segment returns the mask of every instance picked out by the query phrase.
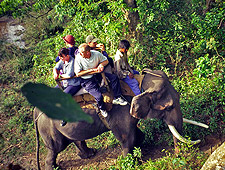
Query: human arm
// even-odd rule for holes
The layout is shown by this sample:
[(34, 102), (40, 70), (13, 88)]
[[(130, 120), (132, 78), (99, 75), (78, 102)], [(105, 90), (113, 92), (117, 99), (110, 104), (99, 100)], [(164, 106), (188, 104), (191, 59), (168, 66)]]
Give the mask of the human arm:
[(59, 62), (57, 62), (55, 67), (53, 69), (53, 76), (56, 81), (59, 77), (61, 73), (60, 74), (60, 70), (62, 70), (62, 67), (63, 63), (60, 59)]
[(134, 74), (130, 72), (129, 73), (128, 75), (130, 79), (133, 79), (134, 78)]
[(99, 64), (97, 68), (94, 68), (86, 70), (81, 70), (80, 72), (76, 73), (77, 78), (78, 77), (89, 74), (89, 75), (92, 74), (99, 73), (103, 71), (104, 69), (104, 65), (105, 67), (108, 63), (108, 60), (107, 60), (103, 61), (103, 62)]
[(115, 66), (115, 71), (119, 79), (121, 79), (126, 78), (126, 77), (129, 73), (130, 72), (125, 69), (123, 69), (122, 64), (122, 60), (120, 59), (118, 60), (116, 60), (114, 64)]
[(90, 69), (86, 70), (81, 70), (80, 72), (76, 73), (76, 76), (79, 77), (83, 76), (89, 74), (87, 75), (95, 74), (96, 73), (95, 69)]
[(97, 70), (97, 72), (101, 72), (105, 69), (104, 68), (109, 62), (110, 61), (106, 60), (102, 62), (98, 65), (96, 72)]
[(96, 47), (96, 49), (100, 49), (102, 53), (105, 51), (105, 47), (104, 44), (97, 44)]
[(61, 72), (54, 67), (53, 70), (53, 76), (56, 81), (59, 77), (59, 72)]
[(57, 62), (60, 60), (58, 55), (55, 60)]

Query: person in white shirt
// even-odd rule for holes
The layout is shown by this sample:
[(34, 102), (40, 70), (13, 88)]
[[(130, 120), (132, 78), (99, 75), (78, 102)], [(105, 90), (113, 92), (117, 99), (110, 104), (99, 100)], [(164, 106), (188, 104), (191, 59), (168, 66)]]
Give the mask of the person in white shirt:
[[(75, 60), (74, 68), (76, 76), (81, 78), (81, 86), (85, 88), (85, 90), (89, 92), (92, 96), (94, 96), (97, 102), (103, 117), (107, 117), (108, 113), (106, 112), (105, 103), (104, 103), (102, 94), (100, 90), (100, 87), (97, 82), (95, 76), (96, 73), (101, 73), (104, 69), (104, 67), (108, 64), (108, 60), (107, 59), (104, 55), (97, 51), (93, 50), (91, 50), (91, 48), (88, 44), (84, 43), (79, 46), (79, 54), (76, 55)], [(118, 77), (116, 75), (108, 73), (105, 73), (106, 77), (108, 77), (110, 81), (110, 84), (112, 88), (114, 94), (114, 98), (113, 103), (116, 104), (125, 105), (128, 103), (122, 99), (121, 96), (121, 89)]]

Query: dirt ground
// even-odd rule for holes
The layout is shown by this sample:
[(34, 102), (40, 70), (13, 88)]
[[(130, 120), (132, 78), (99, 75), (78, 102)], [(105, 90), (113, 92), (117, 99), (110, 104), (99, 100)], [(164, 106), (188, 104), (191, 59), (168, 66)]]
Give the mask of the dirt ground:
[[(67, 149), (58, 155), (57, 160), (57, 164), (60, 165), (61, 169), (64, 170), (78, 170), (89, 169), (90, 167), (95, 168), (100, 170), (104, 169), (108, 169), (111, 165), (115, 165), (118, 156), (121, 155), (121, 150), (120, 146), (115, 147), (117, 148), (112, 148), (100, 150), (99, 149), (96, 155), (91, 158), (87, 159), (82, 159), (74, 152), (75, 153), (68, 152), (68, 149)], [(162, 152), (163, 149), (165, 149), (172, 153), (174, 148), (167, 145), (164, 146), (162, 145), (158, 146), (145, 146), (141, 148), (143, 157), (142, 156), (143, 163), (151, 158), (153, 160), (166, 156), (165, 152)], [(209, 154), (209, 155), (225, 141), (225, 137), (209, 136), (205, 139), (204, 143), (199, 145), (200, 150), (204, 152)], [(17, 170), (22, 169), (36, 169), (36, 162), (35, 153), (33, 153), (25, 156), (21, 156), (17, 162), (21, 162), (20, 166), (23, 168), (17, 167), (19, 169)], [(44, 169), (44, 163), (45, 155), (42, 154), (40, 157), (41, 169)], [(16, 168), (9, 167), (0, 167), (0, 169), (16, 169)], [(69, 147), (74, 147), (74, 150), (76, 150), (74, 145)]]

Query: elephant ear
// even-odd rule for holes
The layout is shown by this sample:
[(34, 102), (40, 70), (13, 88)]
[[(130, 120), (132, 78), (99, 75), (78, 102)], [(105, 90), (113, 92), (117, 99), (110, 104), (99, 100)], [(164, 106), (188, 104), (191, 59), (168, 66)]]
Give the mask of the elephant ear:
[(138, 119), (145, 119), (147, 117), (152, 101), (152, 99), (148, 92), (145, 92), (141, 94), (134, 97), (133, 98), (131, 104), (130, 110), (130, 114), (134, 117)]
[(147, 91), (137, 96), (133, 97), (131, 105), (130, 114), (134, 117), (138, 119), (155, 118), (160, 118), (161, 115), (160, 115), (158, 111), (169, 110), (173, 108), (174, 106), (174, 99), (169, 90), (165, 88), (164, 88), (157, 92), (149, 92)]

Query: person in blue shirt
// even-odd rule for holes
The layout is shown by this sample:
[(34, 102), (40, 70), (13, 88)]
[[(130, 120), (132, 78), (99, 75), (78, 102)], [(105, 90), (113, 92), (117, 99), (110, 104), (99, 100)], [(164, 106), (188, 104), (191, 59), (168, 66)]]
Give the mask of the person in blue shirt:
[[(70, 94), (71, 96), (75, 95), (81, 88), (80, 79), (81, 78), (75, 77), (74, 68), (74, 58), (69, 55), (69, 49), (65, 48), (61, 48), (58, 54), (60, 60), (59, 61), (53, 69), (53, 75), (55, 80), (57, 80), (60, 78), (58, 77), (65, 78), (67, 79), (61, 81), (61, 87), (65, 93)], [(65, 126), (67, 122), (66, 123), (63, 119), (60, 125), (63, 126)], [(59, 88), (58, 84), (55, 88)]]

